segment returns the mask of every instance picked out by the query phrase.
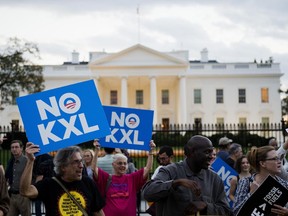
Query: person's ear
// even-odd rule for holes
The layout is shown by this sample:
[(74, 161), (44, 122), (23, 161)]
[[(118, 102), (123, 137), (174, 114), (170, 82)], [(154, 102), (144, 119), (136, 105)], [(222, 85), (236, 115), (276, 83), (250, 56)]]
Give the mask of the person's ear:
[(259, 162), (260, 166), (265, 167), (265, 162), (263, 161), (261, 161)]

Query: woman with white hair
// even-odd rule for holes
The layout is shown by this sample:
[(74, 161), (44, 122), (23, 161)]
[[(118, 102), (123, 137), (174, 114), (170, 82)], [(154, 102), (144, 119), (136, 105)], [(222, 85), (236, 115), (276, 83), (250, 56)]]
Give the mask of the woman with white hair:
[(106, 200), (106, 204), (103, 210), (106, 216), (136, 216), (136, 202), (137, 194), (145, 183), (148, 178), (148, 176), (153, 164), (153, 155), (152, 151), (155, 147), (154, 141), (150, 141), (150, 146), (151, 150), (149, 152), (146, 166), (139, 170), (130, 174), (126, 174), (128, 167), (128, 161), (126, 156), (120, 153), (114, 154), (112, 164), (114, 172), (113, 175), (109, 174), (101, 169), (97, 167), (97, 163), (98, 155), (100, 149), (100, 145), (98, 141), (94, 141), (95, 152), (92, 164), (92, 169), (94, 173), (93, 177), (102, 195)]

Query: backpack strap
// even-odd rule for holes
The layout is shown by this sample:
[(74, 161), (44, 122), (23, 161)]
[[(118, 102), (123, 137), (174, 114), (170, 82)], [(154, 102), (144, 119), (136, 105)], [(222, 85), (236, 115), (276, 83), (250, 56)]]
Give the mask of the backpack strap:
[(52, 179), (56, 181), (68, 195), (73, 201), (77, 206), (81, 212), (82, 212), (84, 216), (88, 216), (87, 212), (86, 211), (83, 207), (73, 196), (74, 195), (71, 195), (67, 188), (55, 177), (52, 177)]

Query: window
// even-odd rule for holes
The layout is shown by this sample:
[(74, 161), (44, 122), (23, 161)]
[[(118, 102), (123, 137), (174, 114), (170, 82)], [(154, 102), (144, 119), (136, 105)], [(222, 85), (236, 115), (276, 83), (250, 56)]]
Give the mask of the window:
[(269, 89), (267, 88), (261, 88), (261, 102), (264, 103), (269, 103)]
[(202, 119), (200, 118), (194, 118), (194, 124), (193, 129), (197, 131), (196, 133), (200, 131), (201, 129), (202, 131)]
[(219, 117), (217, 118), (216, 119), (216, 129), (220, 130), (224, 129), (224, 118), (223, 117)]
[(246, 103), (246, 89), (238, 89), (238, 102), (241, 103)]
[(220, 125), (223, 125), (224, 123), (224, 118), (222, 117), (220, 117), (216, 119), (216, 123)]
[(247, 119), (245, 117), (241, 117), (240, 116), (239, 121), (240, 126), (242, 124), (243, 125), (247, 123)]
[(161, 126), (163, 130), (168, 130), (169, 129), (169, 125), (170, 123), (169, 118), (162, 118), (162, 125)]
[(261, 136), (267, 136), (267, 133), (269, 133), (269, 130), (268, 132), (269, 128), (269, 117), (262, 117), (261, 121), (262, 125), (261, 123), (262, 128), (261, 126), (262, 129), (267, 129), (267, 130), (262, 131)]
[(162, 90), (162, 104), (169, 104), (169, 90)]
[(224, 103), (223, 90), (224, 89), (216, 89), (216, 103)]
[(245, 117), (240, 117), (239, 120), (239, 128), (244, 129), (242, 130), (247, 129), (247, 118)]
[(194, 89), (194, 104), (201, 104), (201, 89)]
[(17, 105), (16, 100), (17, 97), (19, 97), (19, 91), (13, 91), (12, 94), (12, 105)]
[(269, 124), (269, 117), (262, 117), (262, 121), (261, 119), (262, 123), (263, 124), (267, 124), (265, 125)]
[(15, 119), (12, 119), (11, 124), (10, 122), (12, 129), (12, 131), (19, 131), (19, 120)]
[(143, 104), (143, 90), (136, 90), (136, 103), (137, 105), (142, 104)]
[(113, 105), (117, 105), (118, 101), (117, 92), (117, 90), (111, 90), (110, 93), (110, 104)]

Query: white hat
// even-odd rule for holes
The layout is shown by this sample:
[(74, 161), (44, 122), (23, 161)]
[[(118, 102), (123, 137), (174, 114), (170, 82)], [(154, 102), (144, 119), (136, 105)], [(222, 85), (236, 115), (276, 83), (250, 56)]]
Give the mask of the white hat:
[(219, 139), (219, 145), (227, 145), (233, 142), (233, 140), (226, 137), (223, 137)]

